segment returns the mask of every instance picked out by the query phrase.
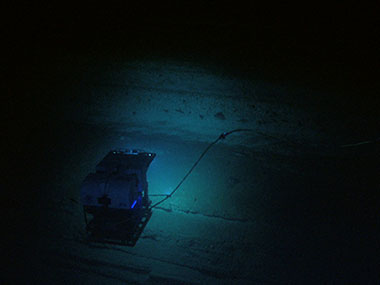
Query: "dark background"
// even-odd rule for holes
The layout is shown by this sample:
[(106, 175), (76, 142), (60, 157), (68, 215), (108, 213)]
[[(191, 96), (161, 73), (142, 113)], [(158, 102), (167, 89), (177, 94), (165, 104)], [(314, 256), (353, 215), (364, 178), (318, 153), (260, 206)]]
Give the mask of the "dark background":
[[(343, 282), (351, 278), (350, 272), (355, 267), (357, 280), (372, 281), (379, 277), (376, 272), (379, 222), (378, 209), (379, 171), (379, 83), (376, 75), (379, 64), (378, 46), (379, 28), (377, 21), (379, 10), (378, 5), (341, 4), (324, 6), (317, 4), (291, 7), (287, 4), (264, 7), (260, 5), (242, 6), (236, 3), (220, 4), (215, 0), (204, 3), (168, 4), (144, 2), (132, 5), (114, 6), (104, 3), (100, 5), (67, 5), (57, 6), (50, 4), (15, 6), (4, 10), (6, 14), (3, 25), (3, 41), (6, 51), (3, 55), (3, 67), (5, 83), (3, 102), (3, 137), (6, 145), (2, 150), (5, 159), (3, 175), (3, 207), (6, 226), (10, 229), (5, 238), (12, 257), (10, 276), (31, 257), (24, 253), (45, 234), (43, 225), (37, 231), (35, 225), (46, 212), (39, 209), (44, 202), (47, 184), (54, 188), (53, 176), (59, 176), (58, 165), (65, 165), (57, 149), (71, 140), (83, 145), (90, 140), (87, 128), (67, 122), (56, 109), (66, 110), (60, 105), (65, 94), (57, 77), (61, 75), (59, 68), (46, 69), (63, 56), (72, 62), (82, 57), (94, 62), (106, 62), (112, 58), (123, 62), (166, 59), (200, 63), (216, 73), (248, 80), (255, 78), (276, 86), (283, 84), (313, 90), (321, 94), (323, 103), (314, 107), (342, 123), (335, 135), (334, 125), (330, 130), (328, 139), (349, 143), (372, 141), (368, 144), (342, 154), (323, 170), (324, 158), (313, 157), (317, 169), (323, 169), (314, 175), (315, 180), (328, 181), (329, 188), (322, 194), (339, 203), (326, 206), (314, 188), (309, 194), (318, 201), (311, 206), (315, 213), (303, 221), (302, 225), (332, 216), (339, 218), (325, 229), (335, 241), (326, 239), (322, 256), (345, 255), (350, 246), (341, 245), (338, 237), (345, 239), (344, 230), (337, 230), (338, 225), (358, 229), (363, 236), (347, 235), (348, 243), (353, 242), (354, 258), (342, 268), (338, 279), (333, 279), (337, 271), (324, 269), (321, 281)], [(289, 267), (283, 271), (293, 273), (273, 279), (277, 282), (308, 280), (308, 274), (302, 272), (302, 279)], [(306, 255), (314, 248), (303, 245), (299, 250), (307, 262), (314, 254)], [(79, 64), (74, 70), (79, 76), (70, 81), (77, 85), (84, 73)], [(310, 98), (299, 95), (295, 100), (307, 105)], [(289, 200), (283, 199), (283, 203), (293, 207), (299, 200)], [(296, 208), (290, 217), (298, 216), (304, 209)], [(264, 276), (273, 274), (269, 261)], [(314, 166), (311, 162), (306, 167), (311, 173)], [(14, 240), (20, 240), (19, 244), (13, 246)], [(339, 200), (345, 192), (345, 201)], [(92, 107), (82, 106), (83, 111)], [(79, 148), (73, 142), (72, 149)]]
[[(376, 116), (378, 82), (375, 77), (379, 59), (377, 50), (379, 29), (376, 24), (378, 5), (361, 5), (357, 4), (333, 5), (306, 4), (302, 6), (283, 4), (267, 7), (257, 4), (248, 5), (222, 4), (211, 1), (206, 3), (144, 3), (114, 6), (102, 5), (38, 5), (34, 4), (12, 7), (4, 24), (4, 42), (7, 52), (4, 57), (9, 92), (18, 93), (11, 100), (11, 107), (19, 110), (20, 106), (27, 105), (21, 114), (33, 109), (34, 96), (24, 93), (30, 93), (33, 89), (22, 90), (51, 58), (55, 54), (87, 54), (96, 58), (97, 54), (105, 56), (114, 55), (144, 58), (175, 58), (181, 60), (199, 61), (227, 72), (239, 72), (242, 76), (251, 74), (272, 82), (296, 82), (300, 85), (338, 91), (335, 99), (331, 98), (334, 105), (347, 108), (347, 112), (362, 112), (372, 117)], [(54, 96), (42, 99), (48, 104), (55, 104)]]

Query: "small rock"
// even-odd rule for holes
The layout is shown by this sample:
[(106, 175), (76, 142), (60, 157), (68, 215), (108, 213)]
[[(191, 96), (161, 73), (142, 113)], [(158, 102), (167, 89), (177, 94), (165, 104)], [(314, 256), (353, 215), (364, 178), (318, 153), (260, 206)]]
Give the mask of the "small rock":
[(226, 119), (223, 113), (221, 112), (219, 112), (214, 115), (217, 119), (224, 120)]

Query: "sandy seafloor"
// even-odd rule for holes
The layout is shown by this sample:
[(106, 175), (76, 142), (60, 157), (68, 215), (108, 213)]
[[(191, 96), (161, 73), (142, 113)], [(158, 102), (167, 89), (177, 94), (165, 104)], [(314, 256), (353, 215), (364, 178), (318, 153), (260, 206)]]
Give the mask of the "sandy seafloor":
[[(87, 55), (63, 52), (42, 57), (43, 61), (29, 71), (30, 96), (27, 101), (13, 103), (30, 119), (13, 122), (12, 132), (18, 139), (8, 143), (22, 159), (12, 160), (19, 170), (11, 172), (13, 188), (6, 218), (11, 228), (5, 247), (9, 261), (3, 276), (9, 283), (58, 284), (322, 284), (378, 282), (378, 230), (379, 150), (377, 142), (354, 146), (343, 146), (373, 139), (376, 135), (375, 105), (355, 105), (359, 99), (344, 100), (345, 93), (286, 81), (273, 82), (256, 76), (259, 72), (238, 73), (233, 69), (223, 69), (191, 59), (183, 60), (161, 57), (126, 57), (103, 53)], [(86, 243), (83, 213), (79, 198), (81, 181), (111, 149), (137, 148), (158, 154), (148, 170), (149, 191), (153, 194), (170, 193), (208, 144), (222, 133), (237, 128), (250, 128), (252, 132), (234, 133), (212, 148), (174, 196), (153, 210), (153, 215), (135, 247)], [(20, 192), (18, 186), (28, 189)]]

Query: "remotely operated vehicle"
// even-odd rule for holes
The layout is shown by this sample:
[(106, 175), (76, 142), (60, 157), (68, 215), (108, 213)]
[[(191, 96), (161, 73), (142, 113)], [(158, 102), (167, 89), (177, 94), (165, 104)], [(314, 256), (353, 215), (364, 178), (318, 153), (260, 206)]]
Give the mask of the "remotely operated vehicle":
[(97, 164), (95, 173), (91, 173), (84, 179), (81, 189), (81, 202), (83, 206), (88, 237), (90, 240), (128, 245), (134, 246), (148, 221), (152, 213), (149, 207), (151, 203), (148, 193), (148, 185), (146, 177), (146, 173), (151, 162), (152, 162), (156, 154), (138, 150), (112, 150)]
[(80, 194), (83, 207), (87, 233), (89, 241), (112, 243), (120, 244), (130, 246), (134, 246), (152, 215), (152, 209), (169, 199), (175, 193), (212, 146), (234, 132), (253, 131), (249, 129), (236, 129), (229, 132), (222, 133), (214, 142), (210, 143), (190, 169), (170, 194), (156, 194), (150, 196), (165, 196), (161, 200), (152, 205), (148, 193), (148, 185), (146, 177), (146, 173), (156, 154), (139, 150), (112, 150), (99, 162), (95, 169), (95, 173), (90, 173), (83, 181)]

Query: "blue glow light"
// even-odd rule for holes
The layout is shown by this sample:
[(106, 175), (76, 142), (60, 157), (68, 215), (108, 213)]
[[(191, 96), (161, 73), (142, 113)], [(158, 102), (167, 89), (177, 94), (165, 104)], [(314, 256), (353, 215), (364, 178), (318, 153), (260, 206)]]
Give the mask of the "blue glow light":
[(131, 208), (134, 208), (135, 204), (136, 206), (137, 200), (135, 200), (132, 205)]

